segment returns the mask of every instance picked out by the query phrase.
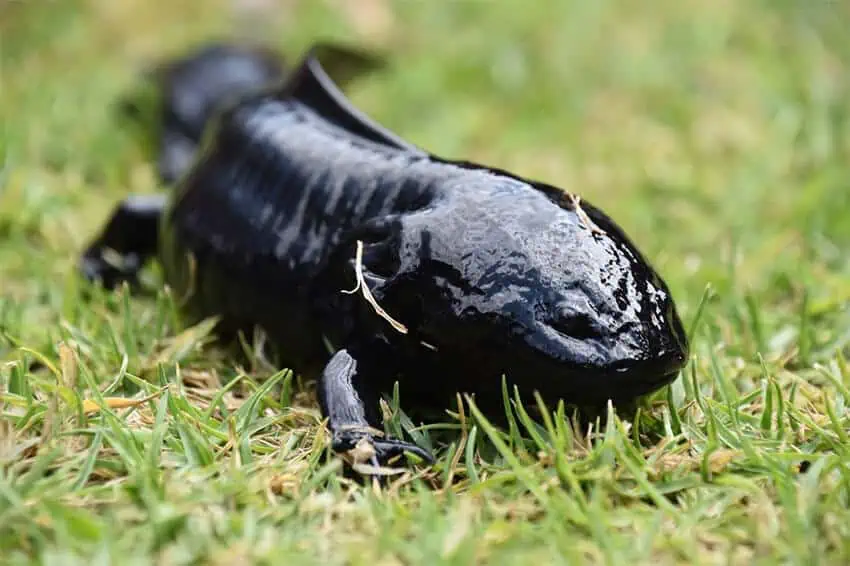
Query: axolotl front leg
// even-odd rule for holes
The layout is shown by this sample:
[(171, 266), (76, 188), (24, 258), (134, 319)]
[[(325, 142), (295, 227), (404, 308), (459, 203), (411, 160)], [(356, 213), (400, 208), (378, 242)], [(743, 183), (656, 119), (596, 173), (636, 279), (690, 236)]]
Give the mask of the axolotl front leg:
[(318, 391), (322, 412), (327, 418), (332, 437), (332, 447), (335, 452), (344, 453), (361, 446), (369, 462), (374, 465), (389, 463), (406, 452), (414, 454), (429, 463), (433, 463), (433, 456), (414, 444), (384, 436), (379, 428), (379, 394), (374, 387), (376, 373), (381, 371), (380, 353), (363, 346), (352, 346), (338, 351), (333, 355), (325, 367), (319, 381)]
[[(158, 240), (159, 224), (167, 199), (166, 195), (131, 195), (117, 205), (107, 223), (96, 238), (92, 241), (83, 254), (79, 262), (79, 269), (89, 281), (100, 281), (105, 288), (112, 288), (125, 281), (135, 283), (139, 271), (147, 259), (156, 253)], [(116, 261), (110, 261), (109, 250), (117, 255)]]

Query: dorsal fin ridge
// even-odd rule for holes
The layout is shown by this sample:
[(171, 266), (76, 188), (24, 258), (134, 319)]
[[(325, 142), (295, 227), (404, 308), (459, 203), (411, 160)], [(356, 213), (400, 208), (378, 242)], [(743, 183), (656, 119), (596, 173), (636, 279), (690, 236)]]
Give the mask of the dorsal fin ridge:
[(285, 98), (294, 98), (308, 106), (330, 122), (357, 136), (385, 146), (417, 154), (426, 155), (424, 151), (383, 127), (354, 107), (327, 72), (321, 62), (323, 53), (329, 58), (340, 56), (349, 58), (349, 64), (373, 67), (377, 65), (374, 59), (367, 55), (331, 44), (317, 43), (309, 49), (284, 85), (281, 95)]

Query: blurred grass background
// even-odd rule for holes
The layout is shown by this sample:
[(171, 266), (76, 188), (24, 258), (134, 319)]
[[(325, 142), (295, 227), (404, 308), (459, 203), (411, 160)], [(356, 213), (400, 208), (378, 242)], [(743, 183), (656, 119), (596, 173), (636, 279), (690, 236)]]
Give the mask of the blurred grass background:
[[(842, 354), (850, 338), (850, 3), (825, 0), (659, 0), (651, 4), (629, 0), (500, 0), (184, 0), (169, 2), (70, 0), (6, 1), (0, 3), (0, 351), (5, 361), (0, 378), (0, 553), (15, 564), (37, 559), (63, 565), (93, 554), (103, 563), (229, 563), (286, 560), (334, 564), (410, 564), (582, 560), (615, 563), (707, 563), (787, 560), (847, 563), (847, 392)], [(125, 193), (157, 191), (152, 165), (135, 138), (116, 118), (114, 103), (135, 84), (143, 66), (213, 38), (267, 40), (293, 60), (315, 39), (347, 41), (387, 53), (392, 67), (352, 85), (348, 94), (369, 116), (440, 156), (478, 160), (575, 191), (606, 211), (622, 225), (668, 281), (687, 324), (707, 297), (687, 376), (645, 409), (636, 465), (610, 447), (631, 437), (610, 423), (603, 436), (567, 453), (573, 475), (556, 472), (511, 431), (510, 454), (478, 455), (483, 433), (455, 441), (473, 455), (456, 462), (447, 448), (435, 476), (416, 477), (378, 495), (325, 470), (326, 446), (311, 402), (289, 412), (259, 389), (247, 389), (257, 406), (239, 415), (240, 450), (231, 449), (226, 415), (193, 413), (191, 387), (166, 394), (168, 412), (154, 401), (136, 411), (132, 427), (115, 415), (76, 420), (74, 408), (96, 388), (143, 394), (172, 379), (213, 392), (217, 378), (260, 383), (274, 372), (260, 364), (243, 372), (206, 345), (203, 327), (182, 334), (166, 294), (153, 301), (114, 293), (84, 301), (72, 268), (78, 252)], [(28, 369), (32, 352), (45, 357), (58, 371)], [(440, 483), (447, 473), (456, 483), (426, 491), (421, 482)], [(57, 433), (86, 442), (54, 446)], [(802, 459), (812, 462), (817, 475), (799, 474)], [(61, 343), (77, 352), (60, 363)], [(271, 489), (284, 478), (297, 488)], [(555, 441), (540, 452), (559, 451)]]

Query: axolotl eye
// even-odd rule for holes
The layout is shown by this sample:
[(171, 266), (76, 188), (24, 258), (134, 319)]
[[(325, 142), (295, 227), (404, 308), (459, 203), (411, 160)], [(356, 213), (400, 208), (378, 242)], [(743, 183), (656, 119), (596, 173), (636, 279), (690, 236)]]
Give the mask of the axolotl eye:
[(595, 328), (591, 318), (588, 314), (580, 313), (566, 317), (559, 317), (554, 319), (549, 322), (549, 326), (557, 332), (567, 337), (579, 340), (596, 338), (600, 332)]

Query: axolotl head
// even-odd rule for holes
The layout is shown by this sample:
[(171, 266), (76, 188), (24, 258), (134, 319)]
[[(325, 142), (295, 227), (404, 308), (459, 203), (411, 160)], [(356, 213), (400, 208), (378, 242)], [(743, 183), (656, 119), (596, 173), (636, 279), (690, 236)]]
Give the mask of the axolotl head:
[(653, 391), (674, 380), (688, 357), (688, 341), (667, 286), (621, 230), (603, 212), (556, 189), (493, 175), (483, 175), (480, 186), (453, 191), (446, 201), (403, 219), (398, 250), (396, 284), (386, 287), (385, 300), (411, 321), (411, 335), (459, 369), (464, 381), (505, 377), (522, 387), (536, 390), (548, 399), (558, 397), (577, 405), (632, 398)]

